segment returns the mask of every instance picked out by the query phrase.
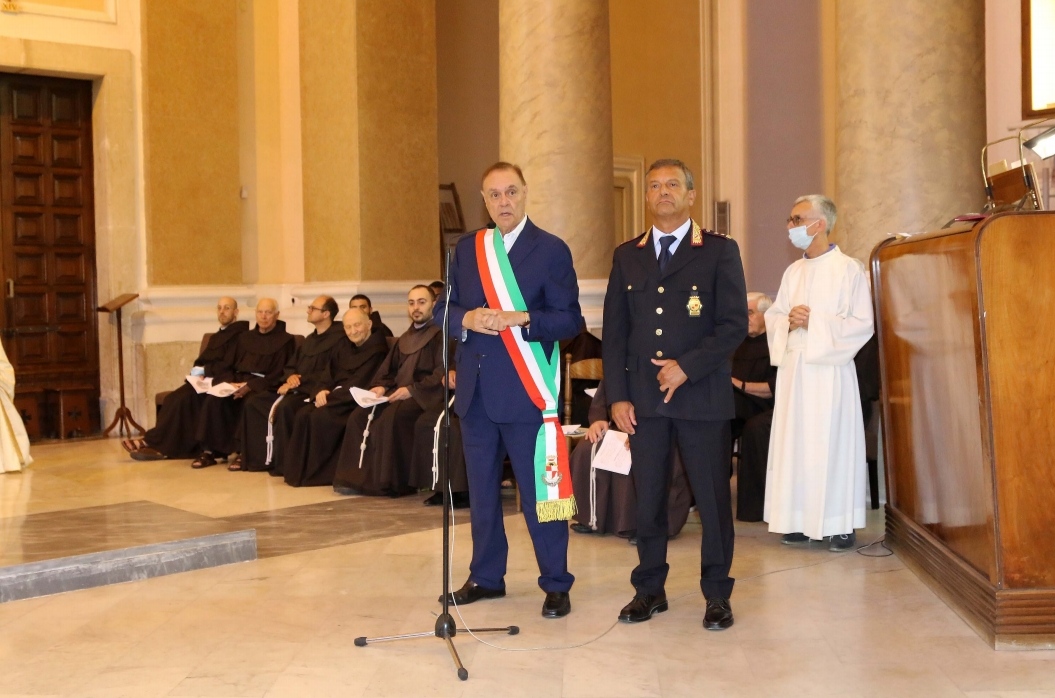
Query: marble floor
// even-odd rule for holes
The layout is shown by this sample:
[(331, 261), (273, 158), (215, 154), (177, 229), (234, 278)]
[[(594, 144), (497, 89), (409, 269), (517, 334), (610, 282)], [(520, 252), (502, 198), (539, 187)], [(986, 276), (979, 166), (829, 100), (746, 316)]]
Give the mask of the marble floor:
[[(615, 615), (632, 594), (626, 579), (637, 555), (622, 539), (572, 536), (569, 565), (577, 576), (571, 616), (555, 621), (541, 619), (536, 567), (522, 518), (510, 515), (506, 521), (511, 547), (506, 598), (463, 607), (460, 628), (518, 624), (520, 635), (457, 636), (455, 641), (471, 677), (459, 682), (444, 644), (433, 638), (355, 648), (354, 637), (432, 630), (440, 581), (440, 530), (414, 518), (423, 511), (417, 498), (386, 502), (390, 510), (362, 512), (359, 519), (388, 518), (366, 538), (325, 538), (320, 546), (286, 541), (257, 561), (0, 605), (0, 696), (270, 696), (508, 696), (605, 698), (623, 696), (955, 696), (1023, 698), (1055, 695), (1055, 652), (994, 652), (894, 557), (877, 558), (782, 546), (761, 524), (737, 524), (735, 626), (723, 633), (706, 633), (700, 626), (704, 606), (697, 587), (699, 526), (693, 519), (670, 545), (669, 612), (638, 626), (615, 624)], [(265, 475), (190, 470), (184, 462), (131, 464), (114, 440), (38, 446), (29, 472), (0, 476), (0, 550), (7, 560), (32, 550), (26, 531), (45, 539), (46, 522), (84, 517), (63, 534), (66, 538), (98, 538), (111, 521), (173, 517), (205, 523), (238, 519), (281, 526), (302, 510), (322, 539), (357, 519), (351, 514), (336, 527), (338, 509), (359, 507), (362, 502), (337, 499), (323, 488), (295, 490)], [(456, 512), (453, 565), (456, 583), (464, 579), (471, 550), (463, 512)], [(882, 512), (872, 512), (862, 543), (882, 535)]]

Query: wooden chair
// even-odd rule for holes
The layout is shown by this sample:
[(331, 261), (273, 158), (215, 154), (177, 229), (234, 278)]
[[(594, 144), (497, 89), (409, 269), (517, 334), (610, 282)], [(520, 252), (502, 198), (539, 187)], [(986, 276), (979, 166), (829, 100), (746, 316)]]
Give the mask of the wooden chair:
[[(173, 392), (172, 390), (157, 392), (155, 398), (156, 414), (159, 414), (164, 400)], [(207, 347), (210, 340), (214, 333), (209, 332), (204, 334), (200, 344), (199, 355), (204, 352)]]
[(564, 378), (564, 424), (571, 424), (573, 395), (572, 380), (585, 380), (600, 381), (603, 377), (603, 369), (602, 360), (598, 358), (586, 359), (575, 362), (571, 362), (572, 356), (569, 352), (565, 355)]

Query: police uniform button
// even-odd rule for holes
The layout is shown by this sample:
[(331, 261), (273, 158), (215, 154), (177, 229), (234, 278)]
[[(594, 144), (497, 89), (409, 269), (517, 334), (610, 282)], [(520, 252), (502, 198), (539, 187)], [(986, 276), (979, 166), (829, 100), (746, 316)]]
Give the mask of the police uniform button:
[(664, 293), (665, 288), (661, 286), (657, 289), (659, 293)]
[(662, 314), (663, 312), (663, 311), (662, 307), (658, 307), (656, 310), (657, 315), (658, 314)]
[(692, 290), (694, 291), (697, 290), (697, 286), (693, 285), (695, 286), (692, 286)]
[(627, 288), (628, 290), (632, 290), (632, 285), (628, 285)]
[(656, 354), (657, 357), (661, 357), (663, 356), (663, 352), (661, 351), (657, 351)]
[(661, 329), (656, 329), (655, 335), (660, 336), (663, 334), (663, 330)]

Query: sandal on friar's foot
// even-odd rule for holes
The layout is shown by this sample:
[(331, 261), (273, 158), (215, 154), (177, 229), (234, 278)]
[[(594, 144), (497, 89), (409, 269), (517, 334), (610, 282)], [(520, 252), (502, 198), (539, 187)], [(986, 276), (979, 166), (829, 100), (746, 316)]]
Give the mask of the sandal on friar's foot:
[(135, 452), (141, 448), (140, 444), (137, 440), (131, 439), (124, 439), (121, 441), (121, 445), (124, 450), (130, 454)]
[(193, 461), (191, 465), (192, 469), (200, 469), (215, 465), (216, 464), (216, 460), (211, 453), (206, 452), (201, 454), (198, 458)]
[(240, 455), (235, 456), (231, 457), (228, 465), (226, 470), (233, 472), (238, 472), (243, 470), (242, 461)]
[(164, 454), (148, 446), (144, 446), (130, 453), (131, 459), (138, 461), (150, 461), (163, 460), (167, 458)]

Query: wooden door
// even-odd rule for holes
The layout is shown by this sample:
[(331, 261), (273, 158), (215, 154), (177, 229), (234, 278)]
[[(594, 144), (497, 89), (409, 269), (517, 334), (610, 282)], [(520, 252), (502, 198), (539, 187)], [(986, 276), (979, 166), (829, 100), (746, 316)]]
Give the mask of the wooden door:
[(17, 384), (16, 403), (33, 424), (26, 423), (32, 436), (68, 438), (98, 431), (99, 363), (98, 359), (91, 105), (91, 82), (0, 73), (0, 234), (3, 246), (2, 271), (4, 301), (0, 323), (5, 349), (15, 369)]

